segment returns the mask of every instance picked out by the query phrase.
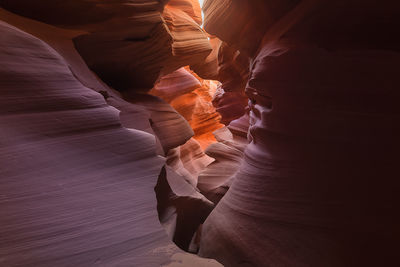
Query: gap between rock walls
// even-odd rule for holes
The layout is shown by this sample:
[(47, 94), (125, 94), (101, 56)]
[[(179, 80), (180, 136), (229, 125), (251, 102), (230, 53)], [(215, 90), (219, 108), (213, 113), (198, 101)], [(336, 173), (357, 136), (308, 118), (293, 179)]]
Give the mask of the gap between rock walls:
[(319, 0), (272, 1), (214, 0), (100, 1), (0, 0), (0, 123), (2, 130), (0, 184), (0, 265), (9, 266), (222, 266), (327, 266), (400, 266), (395, 247), (400, 239), (398, 210), (400, 192), (397, 158), (400, 115), (398, 111), (400, 43), (392, 34), (400, 25), (400, 7), (396, 0), (377, 5), (374, 1), (351, 0), (330, 2)]

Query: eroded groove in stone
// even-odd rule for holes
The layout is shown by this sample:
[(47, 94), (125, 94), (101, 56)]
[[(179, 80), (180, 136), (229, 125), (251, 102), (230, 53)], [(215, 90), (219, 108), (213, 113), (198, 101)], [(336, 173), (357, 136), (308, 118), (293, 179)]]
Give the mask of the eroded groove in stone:
[(397, 244), (400, 239), (398, 210), (400, 191), (397, 158), (400, 115), (397, 106), (399, 95), (399, 40), (395, 37), (400, 24), (400, 6), (396, 1), (322, 0), (206, 0), (204, 4), (205, 30), (198, 0), (73, 0), (69, 1), (49, 0), (0, 0), (0, 119), (1, 123), (0, 158), (0, 265), (47, 266), (220, 266), (216, 261), (204, 259), (181, 250), (216, 259), (227, 266), (398, 266)]
[[(218, 266), (217, 262), (183, 254), (170, 242), (158, 221), (154, 188), (165, 161), (164, 156), (181, 146), (191, 147), (193, 132), (188, 123), (166, 103), (155, 97), (136, 94), (143, 91), (141, 85), (131, 88), (133, 92), (121, 94), (101, 82), (87, 68), (73, 46), (72, 39), (86, 31), (109, 30), (107, 25), (113, 25), (113, 20), (87, 27), (83, 24), (77, 26), (78, 30), (67, 30), (19, 17), (0, 9), (2, 18), (41, 38), (44, 42), (18, 30), (14, 30), (22, 36), (14, 40), (7, 25), (2, 28), (3, 75), (1, 88), (4, 102), (3, 133), (9, 143), (6, 151), (18, 150), (8, 155), (4, 154), (6, 160), (23, 160), (19, 166), (11, 164), (2, 172), (5, 194), (2, 225), (6, 242), (1, 246), (2, 260), (5, 264), (43, 265), (48, 264), (60, 266), (71, 264), (87, 266), (93, 263), (109, 265), (174, 266), (178, 264), (192, 264)], [(178, 213), (182, 214), (181, 207), (190, 208), (186, 203), (191, 203), (199, 197), (204, 199), (204, 206), (214, 206), (197, 192), (194, 185), (188, 183), (185, 190), (185, 179), (170, 168), (167, 177), (172, 194), (178, 197), (177, 202), (169, 202)], [(210, 160), (203, 154), (200, 158), (189, 149), (177, 157), (185, 168), (194, 174), (207, 165)], [(29, 201), (33, 211), (40, 209), (40, 213), (30, 215), (23, 201), (7, 204), (16, 194), (25, 195), (29, 186), (33, 197), (42, 196), (35, 201)], [(24, 225), (15, 224), (12, 229), (8, 227), (11, 219), (15, 222), (24, 218), (25, 214), (33, 219)], [(29, 45), (31, 39), (49, 51), (49, 60), (53, 57), (61, 62), (45, 61), (47, 57), (40, 46)], [(190, 64), (191, 56), (179, 63), (169, 55), (170, 65)], [(178, 231), (177, 244), (189, 238), (184, 231)], [(49, 225), (40, 231), (41, 238), (32, 234), (39, 224)], [(22, 245), (31, 252), (24, 257), (20, 257)], [(127, 37), (126, 42), (139, 42), (144, 39)], [(54, 231), (66, 233), (49, 239)], [(27, 55), (31, 56), (20, 64), (15, 64)], [(68, 216), (68, 220), (57, 220), (58, 216)], [(195, 231), (198, 226), (189, 219), (191, 226)], [(10, 58), (11, 50), (19, 59)], [(24, 160), (36, 154), (36, 160)], [(49, 42), (57, 52), (44, 43)], [(61, 75), (56, 71), (64, 67)], [(8, 171), (17, 173), (12, 177)], [(50, 244), (42, 248), (39, 244)], [(66, 23), (63, 27), (73, 28)], [(105, 101), (118, 109), (108, 106)], [(201, 157), (207, 161), (202, 163)]]
[[(393, 100), (398, 98), (399, 70), (396, 66), (400, 56), (394, 38), (385, 37), (399, 25), (397, 3), (393, 1), (380, 5), (373, 1), (301, 1), (290, 11), (283, 12), (292, 1), (232, 1), (205, 2), (205, 29), (252, 58), (249, 79), (245, 90), (250, 100), (250, 113), (249, 144), (245, 151), (244, 158), (229, 190), (205, 222), (200, 247), (200, 255), (216, 258), (227, 266), (376, 266), (384, 262), (391, 267), (399, 264), (395, 249), (400, 233), (397, 226), (400, 220), (396, 211), (400, 206), (397, 160), (396, 154), (400, 144), (398, 140), (400, 115)], [(265, 28), (265, 32), (252, 31), (252, 26), (261, 23), (260, 18), (265, 21), (257, 29)], [(255, 7), (259, 10), (250, 14), (245, 11)], [(248, 42), (250, 34), (255, 42)], [(379, 32), (375, 37), (373, 32), (379, 28)]]

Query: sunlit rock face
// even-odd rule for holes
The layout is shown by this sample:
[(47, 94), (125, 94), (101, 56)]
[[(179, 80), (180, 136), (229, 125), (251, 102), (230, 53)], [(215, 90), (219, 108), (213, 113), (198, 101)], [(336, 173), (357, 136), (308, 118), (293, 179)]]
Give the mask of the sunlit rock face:
[(162, 77), (159, 83), (157, 83), (150, 93), (153, 95), (160, 97), (166, 101), (189, 122), (194, 132), (194, 137), (200, 144), (203, 149), (212, 143), (216, 141), (212, 134), (216, 130), (224, 126), (220, 122), (220, 116), (212, 105), (211, 103), (212, 97), (215, 93), (217, 83), (213, 81), (207, 81), (200, 78), (194, 73), (184, 68), (182, 68), (172, 73), (163, 77)]
[[(337, 1), (328, 3), (320, 1), (301, 1), (289, 12), (274, 16), (270, 23), (267, 19), (254, 32), (258, 36), (258, 29), (266, 29), (254, 48), (245, 45), (242, 37), (253, 33), (253, 28), (246, 26), (269, 17), (274, 9), (268, 10), (269, 0), (265, 2), (267, 9), (259, 9), (257, 1), (205, 1), (205, 26), (210, 33), (252, 57), (246, 92), (250, 99), (250, 113), (249, 144), (245, 151), (244, 159), (229, 190), (205, 222), (200, 247), (200, 255), (215, 258), (227, 266), (362, 266), (399, 266), (396, 248), (400, 235), (399, 226), (400, 189), (396, 155), (399, 148), (400, 116), (396, 101), (399, 97), (400, 72), (397, 66), (400, 57), (397, 40), (391, 35), (399, 25), (399, 4), (395, 1), (379, 4), (375, 1)], [(254, 4), (259, 10), (251, 16), (244, 11), (234, 22), (228, 23), (238, 11), (237, 6)]]
[(223, 127), (220, 121), (220, 116), (215, 110), (211, 103), (211, 96), (215, 92), (217, 85), (215, 81), (206, 81), (198, 77), (197, 75), (186, 68), (182, 68), (170, 74), (163, 77), (149, 93), (153, 95), (158, 96), (167, 102), (187, 120), (193, 130), (194, 134), (193, 138), (184, 145), (168, 152), (167, 159), (167, 164), (193, 186), (197, 187), (199, 174), (205, 170), (209, 165), (215, 161), (215, 156), (207, 156), (203, 151), (218, 141), (214, 136), (213, 132)]
[(198, 178), (198, 187), (203, 194), (209, 199), (216, 203), (222, 198), (229, 188), (240, 165), (243, 155), (243, 151), (248, 143), (247, 138), (247, 134), (249, 125), (248, 106), (248, 98), (245, 94), (245, 87), (247, 82), (249, 70), (249, 59), (236, 49), (231, 47), (227, 43), (220, 42), (219, 46), (214, 48), (217, 52), (217, 77), (220, 82), (213, 97), (212, 102), (217, 111), (221, 116), (221, 122), (227, 126), (212, 133), (217, 141), (208, 146), (205, 153), (216, 160), (201, 172)]
[(198, 64), (204, 61), (211, 52), (212, 48), (206, 34), (201, 28), (200, 26), (202, 22), (200, 6), (198, 0), (170, 0), (165, 7), (162, 15), (168, 28), (173, 41), (172, 46), (172, 58), (168, 59), (168, 63), (160, 75), (165, 75), (170, 73), (181, 67), (189, 65), (189, 66)]

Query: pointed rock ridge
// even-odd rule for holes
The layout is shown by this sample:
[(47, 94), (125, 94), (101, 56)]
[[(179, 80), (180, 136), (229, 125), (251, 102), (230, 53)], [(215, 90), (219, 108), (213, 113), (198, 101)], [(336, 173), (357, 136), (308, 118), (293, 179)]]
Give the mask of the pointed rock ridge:
[(204, 169), (200, 174), (198, 180), (198, 187), (203, 194), (214, 203), (218, 203), (219, 201), (229, 189), (242, 160), (245, 147), (248, 143), (247, 138), (247, 133), (249, 124), (248, 109), (248, 98), (245, 94), (245, 87), (248, 79), (250, 59), (241, 52), (216, 38), (214, 39), (218, 41), (218, 46), (214, 47), (214, 53), (217, 60), (217, 78), (220, 82), (213, 97), (212, 102), (217, 111), (221, 116), (221, 123), (228, 126), (213, 132), (217, 142), (207, 147), (205, 153), (216, 160)]
[(212, 105), (211, 101), (216, 89), (216, 83), (212, 81), (207, 81), (200, 78), (194, 73), (184, 68), (182, 68), (172, 73), (161, 78), (161, 79), (150, 92), (153, 95), (158, 96), (169, 102), (173, 108), (183, 116), (187, 120), (194, 132), (194, 137), (200, 144), (203, 149), (212, 143), (216, 141), (212, 134), (216, 130), (224, 126), (220, 122), (220, 116)]
[[(82, 83), (96, 91), (101, 93), (109, 105), (113, 106), (121, 111), (120, 117), (124, 127), (142, 130), (157, 136), (157, 149), (160, 155), (166, 155), (168, 150), (184, 144), (193, 136), (193, 132), (188, 124), (175, 110), (162, 100), (155, 97), (147, 96), (133, 92), (124, 92), (125, 98), (131, 101), (130, 103), (123, 99), (119, 92), (110, 88), (95, 76), (85, 65), (85, 63), (75, 49), (72, 40), (70, 40), (83, 33), (80, 31), (63, 29), (18, 16), (1, 9), (0, 15), (10, 23), (12, 23), (37, 36), (48, 43), (60, 53), (67, 62), (74, 74)], [(182, 133), (181, 135), (171, 134), (176, 131)]]
[(191, 138), (187, 143), (181, 146), (169, 151), (167, 158), (167, 165), (171, 167), (174, 171), (185, 179), (189, 183), (195, 188), (197, 187), (198, 183), (198, 177), (199, 173), (205, 169), (208, 165), (214, 161), (214, 159), (204, 154), (204, 153), (199, 143), (195, 138)]
[(222, 43), (217, 37), (209, 35), (209, 39), (212, 50), (212, 51), (207, 58), (203, 61), (197, 64), (195, 64), (190, 66), (191, 68), (197, 75), (203, 79), (210, 80), (218, 80), (218, 55), (219, 49)]
[(248, 99), (244, 93), (245, 92), (226, 92), (221, 86), (217, 88), (217, 91), (213, 98), (212, 102), (217, 111), (221, 116), (221, 122), (227, 125), (233, 120), (237, 119), (244, 115), (248, 107)]
[(176, 71), (163, 77), (149, 93), (158, 96), (169, 102), (192, 126), (195, 134), (187, 143), (178, 147), (168, 150), (167, 159), (167, 165), (161, 174), (156, 189), (158, 201), (158, 209), (160, 220), (172, 239), (180, 248), (194, 253), (198, 253), (198, 232), (200, 227), (214, 207), (213, 203), (200, 193), (197, 187), (199, 173), (215, 160), (204, 153), (200, 142), (207, 145), (211, 142), (206, 135), (220, 127), (219, 120), (214, 120), (217, 114), (211, 104), (210, 85), (185, 68), (181, 68)]
[(213, 132), (217, 142), (212, 144), (206, 149), (205, 153), (215, 160), (209, 165), (199, 174), (197, 187), (198, 187), (201, 193), (216, 205), (229, 189), (234, 179), (235, 175), (238, 170), (244, 154), (244, 151), (248, 143), (246, 136), (244, 137), (232, 133), (228, 127), (225, 127)]
[(201, 28), (201, 16), (199, 3), (193, 0), (171, 1), (164, 7), (166, 1), (136, 1), (120, 0), (107, 3), (103, 1), (56, 1), (38, 0), (33, 5), (31, 1), (23, 0), (10, 1), (2, 0), (0, 6), (18, 14), (39, 20), (57, 26), (82, 30), (89, 33), (74, 39), (77, 49), (88, 65), (97, 75), (110, 86), (120, 91), (133, 90), (140, 92), (146, 92), (152, 88), (159, 77), (170, 73), (183, 66), (201, 63), (210, 54), (212, 49), (206, 35)]
[(219, 48), (218, 57), (218, 79), (223, 85), (225, 91), (230, 92), (244, 92), (245, 88), (248, 78), (250, 61), (248, 57), (243, 55), (236, 49), (232, 47), (226, 43), (222, 43)]
[(221, 40), (231, 45), (233, 45), (243, 53), (247, 55), (254, 55), (265, 32), (269, 26), (286, 12), (291, 9), (298, 0), (285, 0), (281, 1), (267, 0), (253, 0), (249, 1), (243, 0), (205, 0), (203, 7), (204, 15), (204, 28), (209, 34), (217, 36)]
[(152, 88), (170, 57), (172, 53), (172, 38), (159, 12), (153, 15), (149, 16), (141, 16), (131, 25), (125, 25), (124, 30), (118, 31), (114, 29), (104, 32), (97, 32), (77, 37), (74, 41), (77, 49), (88, 65), (98, 76), (110, 86), (120, 91), (132, 90), (143, 93)]
[[(157, 219), (153, 188), (164, 161), (155, 154), (155, 137), (145, 132), (121, 127), (117, 110), (107, 105), (101, 95), (83, 86), (73, 75), (64, 60), (51, 48), (43, 42), (5, 23), (0, 22), (1, 41), (0, 56), (0, 84), (1, 98), (0, 119), (2, 127), (2, 147), (0, 155), (2, 164), (0, 193), (1, 199), (0, 234), (2, 238), (0, 253), (3, 265), (10, 266), (20, 265), (27, 266), (67, 266), (71, 264), (85, 266), (98, 262), (110, 266), (129, 263), (133, 259), (141, 266), (148, 266), (155, 262), (162, 263), (172, 256), (165, 253), (155, 254), (155, 249), (169, 244), (164, 232)], [(155, 241), (149, 244), (142, 236)]]
[(196, 188), (178, 174), (170, 166), (165, 166), (161, 174), (156, 187), (155, 190), (157, 194), (158, 203), (157, 207), (160, 220), (167, 232), (174, 242), (176, 244), (183, 250), (197, 253), (198, 249), (198, 242), (196, 242), (196, 233), (198, 229), (208, 216), (214, 207), (213, 203), (200, 194)]
[(163, 76), (160, 80), (155, 86), (150, 93), (157, 96), (161, 97), (164, 101), (170, 102), (178, 97), (192, 92), (201, 86), (200, 81), (187, 70), (185, 68), (181, 68), (170, 74)]
[(221, 83), (218, 87), (213, 99), (213, 104), (216, 108), (217, 112), (221, 114), (221, 122), (227, 125), (232, 121), (245, 115), (248, 105), (248, 98), (245, 94), (245, 87), (248, 79), (249, 71), (249, 59), (237, 50), (231, 47), (227, 43), (222, 43), (219, 49), (218, 58), (218, 79)]
[[(114, 172), (107, 171), (108, 165), (103, 168), (96, 167), (99, 173), (93, 174), (93, 180), (95, 174), (97, 180), (103, 171), (113, 179), (123, 179), (125, 172), (128, 172), (130, 178), (135, 177), (134, 181), (132, 181), (132, 188), (134, 185), (141, 185), (135, 189), (126, 188), (132, 195), (137, 197), (129, 198), (128, 196), (119, 202), (117, 201), (123, 197), (112, 199), (108, 196), (106, 201), (113, 203), (113, 206), (108, 205), (116, 217), (118, 213), (114, 212), (120, 208), (123, 210), (127, 203), (136, 202), (145, 203), (140, 205), (141, 207), (148, 207), (148, 209), (154, 211), (155, 208), (155, 194), (152, 192), (158, 173), (155, 169), (158, 166), (159, 169), (165, 160), (156, 156), (156, 141), (160, 139), (155, 136), (156, 133), (153, 129), (158, 121), (152, 123), (150, 126), (149, 118), (160, 112), (174, 113), (179, 116), (172, 108), (160, 110), (156, 108), (157, 112), (149, 112), (149, 110), (143, 106), (129, 103), (121, 99), (120, 94), (101, 83), (88, 69), (74, 48), (71, 39), (78, 34), (82, 33), (78, 31), (65, 30), (17, 16), (0, 9), (0, 14), (2, 18), (40, 37), (40, 38), (51, 44), (64, 58), (61, 59), (65, 65), (68, 65), (69, 72), (71, 70), (74, 72), (69, 74), (73, 77), (72, 80), (78, 78), (77, 84), (80, 84), (80, 82), (91, 88), (89, 89), (81, 85), (75, 89), (77, 103), (79, 102), (82, 106), (82, 110), (86, 110), (86, 103), (90, 106), (90, 97), (104, 101), (103, 104), (106, 107), (104, 100), (106, 100), (108, 104), (112, 105), (121, 111), (119, 116), (124, 127), (133, 129), (131, 131), (121, 128), (129, 132), (127, 133), (138, 133), (152, 140), (151, 145), (148, 145), (144, 139), (137, 138), (132, 141), (132, 153), (138, 152), (138, 157), (131, 160), (134, 162), (139, 162), (134, 164), (129, 162), (128, 165), (131, 164), (130, 169), (125, 168), (117, 168)], [(56, 255), (67, 255), (68, 259), (58, 258), (56, 263), (50, 265), (65, 266), (70, 265), (72, 261), (79, 266), (87, 266), (88, 262), (93, 262), (91, 256), (96, 257), (95, 253), (91, 253), (92, 249), (96, 249), (95, 245), (103, 242), (98, 238), (102, 237), (109, 232), (109, 237), (103, 237), (115, 240), (124, 244), (115, 247), (115, 250), (110, 254), (110, 247), (105, 248), (109, 257), (104, 257), (105, 254), (99, 251), (100, 254), (103, 254), (100, 261), (107, 265), (133, 265), (152, 266), (155, 265), (168, 264), (169, 261), (173, 267), (179, 258), (179, 264), (192, 265), (192, 263), (219, 265), (214, 261), (200, 259), (183, 253), (164, 237), (164, 232), (158, 227), (150, 226), (150, 222), (155, 218), (148, 212), (149, 216), (144, 215), (143, 218), (147, 218), (143, 220), (137, 220), (137, 218), (142, 218), (143, 213), (135, 209), (132, 219), (140, 223), (129, 223), (129, 225), (135, 228), (134, 232), (123, 236), (129, 238), (130, 236), (137, 236), (137, 234), (144, 233), (143, 229), (147, 231), (156, 231), (157, 233), (149, 235), (149, 239), (154, 237), (157, 240), (140, 246), (144, 249), (134, 250), (128, 241), (124, 243), (123, 239), (119, 239), (121, 235), (117, 235), (120, 232), (107, 229), (106, 225), (103, 225), (97, 221), (95, 223), (99, 229), (106, 229), (103, 232), (90, 233), (93, 238), (88, 242), (81, 242), (79, 238), (86, 238), (86, 228), (81, 227), (74, 232), (76, 237), (73, 238), (77, 240), (76, 242), (85, 244), (84, 247), (78, 246), (75, 251), (78, 251), (79, 255), (75, 255), (73, 258), (68, 255), (68, 252), (72, 248), (69, 247), (71, 242), (68, 242), (64, 244), (64, 247), (56, 247), (67, 251), (63, 254), (58, 252)], [(35, 68), (35, 70), (28, 73), (23, 72), (23, 68), (20, 69), (21, 75), (7, 77), (8, 74), (0, 77), (8, 78), (7, 81), (0, 86), (0, 89), (10, 89), (6, 87), (13, 83), (21, 86), (21, 89), (24, 89), (24, 83), (20, 84), (19, 80), (30, 80), (33, 77), (34, 82), (28, 82), (30, 84), (29, 90), (33, 92), (34, 95), (40, 86), (40, 95), (43, 98), (47, 97), (52, 100), (51, 106), (63, 108), (65, 102), (60, 101), (56, 96), (64, 90), (66, 85), (69, 88), (66, 95), (70, 95), (73, 82), (69, 82), (69, 75), (62, 76), (67, 80), (57, 79), (57, 81), (53, 80), (60, 76), (54, 68), (57, 64), (42, 64), (46, 66), (46, 69), (53, 68), (50, 73), (42, 75), (45, 71), (39, 71), (41, 68)], [(97, 155), (99, 157), (106, 156), (108, 152), (113, 153), (113, 149), (119, 150), (121, 152), (126, 151), (115, 145), (115, 142), (109, 142), (109, 140), (101, 137), (101, 143), (107, 152), (103, 152), (101, 149), (94, 150), (98, 138), (90, 143), (92, 154), (82, 157), (80, 164), (89, 164), (98, 162), (98, 158), (91, 159), (92, 155)], [(28, 263), (23, 265), (31, 265), (32, 264), (41, 266), (41, 262), (46, 261), (46, 264), (53, 261), (52, 255), (47, 255), (48, 249), (44, 248), (39, 251), (36, 249), (30, 249), (30, 259), (21, 259)], [(138, 182), (137, 178), (143, 177), (141, 175), (147, 171), (141, 170), (142, 167), (150, 171), (153, 170), (144, 165), (147, 161), (139, 157), (146, 157), (146, 154), (141, 149), (142, 146), (146, 146), (146, 151), (148, 151), (160, 162), (157, 166), (152, 162), (154, 171), (145, 178), (148, 183)], [(38, 55), (37, 63), (40, 63), (44, 58), (47, 58), (37, 54), (36, 48), (32, 48), (35, 53), (32, 53), (26, 48), (31, 47), (27, 44), (26, 40), (15, 42), (13, 46), (18, 49), (18, 53), (14, 53), (21, 57), (26, 57), (26, 55)], [(98, 118), (101, 121), (103, 115), (86, 120), (87, 114), (82, 114), (82, 119), (79, 114), (76, 114), (75, 118), (78, 123), (85, 119), (85, 122), (79, 125), (82, 127), (76, 128), (76, 138), (83, 137), (87, 132), (80, 129), (87, 129), (85, 127), (90, 127), (92, 119)], [(66, 122), (62, 126), (60, 125), (59, 130), (64, 131), (69, 135), (75, 131), (74, 125), (69, 117), (59, 114), (60, 120)], [(40, 126), (42, 123), (37, 120), (32, 121), (32, 124), (40, 124), (38, 128), (29, 126), (31, 129), (37, 130), (38, 135), (44, 134), (43, 142), (47, 142), (48, 138), (53, 138), (53, 136), (47, 136), (46, 127), (47, 124), (43, 123), (43, 127)], [(86, 147), (83, 142), (80, 143), (80, 155), (70, 153), (66, 156), (64, 154), (63, 159), (68, 160), (70, 155), (76, 160), (69, 164), (69, 169), (74, 169), (73, 166), (82, 169), (79, 164), (75, 166), (75, 161), (80, 158), (83, 149)], [(60, 173), (54, 174), (57, 176), (63, 173), (63, 162), (57, 156), (46, 162), (54, 165), (53, 170), (59, 167)], [(66, 197), (61, 197), (53, 201), (50, 199), (51, 205), (46, 201), (46, 207), (43, 208), (44, 211), (52, 211), (52, 205), (57, 205), (61, 207), (62, 202), (67, 201)], [(61, 229), (76, 224), (80, 217), (76, 216), (68, 221), (57, 221), (57, 224), (66, 224), (57, 226)], [(38, 99), (37, 97), (28, 97), (25, 99), (24, 106), (19, 107), (22, 112), (25, 106), (28, 108), (35, 104)], [(33, 237), (30, 240), (25, 239), (22, 241), (17, 239), (16, 244), (26, 245), (29, 246), (31, 243), (43, 242), (40, 239)], [(23, 170), (29, 170), (29, 175), (36, 177), (38, 169), (43, 169), (43, 164), (37, 164), (35, 168)], [(6, 243), (6, 246), (1, 246), (0, 251), (5, 251), (5, 255), (9, 256), (10, 249), (9, 244), (12, 244), (11, 241)], [(22, 212), (16, 216), (21, 216), (25, 212), (25, 204), (20, 202), (15, 206)], [(119, 138), (120, 134), (112, 137), (119, 140), (128, 150), (130, 144), (125, 142), (127, 139)], [(4, 129), (13, 128), (16, 125), (10, 123), (10, 119), (2, 123)], [(60, 145), (57, 151), (70, 151), (71, 152), (75, 150), (65, 149), (65, 144), (69, 143), (64, 139), (62, 149)], [(23, 133), (19, 133), (19, 130), (23, 131), (22, 125), (27, 124), (23, 122), (20, 127), (13, 130), (15, 136)], [(86, 211), (90, 209), (90, 203), (79, 204), (82, 206), (81, 209)], [(21, 230), (20, 236), (31, 234), (26, 228), (19, 228)], [(9, 59), (2, 60), (4, 68), (9, 70)], [(106, 192), (104, 189), (102, 192), (97, 193), (100, 189), (86, 195), (87, 191), (85, 191), (86, 196), (101, 194)], [(40, 202), (30, 201), (33, 208), (40, 208)], [(70, 203), (64, 203), (63, 211), (68, 211)], [(9, 37), (7, 34), (1, 34), (2, 40), (6, 41)], [(182, 119), (183, 124), (180, 124), (191, 131), (187, 123)], [(46, 183), (46, 185), (41, 185), (41, 190), (46, 189), (51, 183)], [(107, 216), (107, 207), (101, 209), (104, 216)], [(3, 46), (3, 51), (10, 55), (10, 51), (7, 50), (8, 47)], [(25, 141), (20, 141), (19, 148), (29, 144), (25, 144)], [(66, 193), (73, 191), (67, 186), (64, 188)], [(138, 239), (132, 240), (132, 243), (138, 244), (144, 240), (138, 241)], [(111, 164), (115, 163), (112, 159), (116, 157), (113, 155), (109, 160)], [(7, 222), (4, 224), (4, 220), (1, 221), (1, 225), (7, 228)], [(159, 154), (164, 154), (160, 145), (158, 152)], [(160, 104), (157, 101), (153, 102), (153, 106), (158, 106)], [(43, 149), (51, 155), (49, 157), (52, 157), (51, 150)], [(16, 159), (24, 158), (19, 154), (15, 156)], [(148, 194), (141, 195), (140, 192), (147, 192), (146, 190), (149, 189)], [(33, 261), (40, 257), (39, 263), (33, 263)], [(116, 115), (116, 121), (118, 121), (118, 112), (114, 109)], [(22, 186), (20, 193), (23, 195), (25, 191)], [(50, 87), (49, 80), (53, 81), (54, 85)], [(178, 142), (183, 144), (187, 141), (184, 139)], [(36, 217), (39, 220), (43, 218), (40, 214)], [(11, 135), (5, 133), (5, 136), (9, 139)], [(111, 147), (115, 145), (116, 147), (110, 150), (108, 145)], [(90, 175), (84, 171), (81, 175)], [(102, 182), (94, 181), (93, 184), (98, 184)], [(20, 44), (25, 44), (24, 48), (20, 47)], [(125, 249), (128, 249), (129, 253), (124, 253)], [(101, 160), (102, 163), (107, 163), (104, 159)], [(0, 176), (9, 174), (3, 172)], [(17, 184), (23, 180), (14, 181)], [(13, 168), (10, 164), (8, 171)], [(39, 101), (40, 107), (44, 103)], [(83, 188), (82, 182), (80, 183), (80, 188)], [(99, 202), (97, 201), (96, 207), (98, 208)], [(14, 65), (17, 60), (12, 60)], [(73, 174), (71, 171), (64, 173)], [(93, 93), (88, 94), (85, 90)], [(7, 102), (9, 98), (6, 98), (4, 101)], [(104, 121), (105, 125), (109, 120)], [(45, 146), (41, 143), (38, 146)], [(51, 122), (47, 125), (51, 127)], [(14, 170), (19, 170), (20, 166)], [(172, 186), (176, 190), (176, 185)], [(55, 211), (51, 213), (57, 215)], [(132, 227), (128, 231), (132, 232)], [(53, 94), (58, 90), (56, 95)], [(138, 173), (132, 174), (133, 171)], [(29, 62), (25, 59), (25, 63)], [(38, 74), (34, 78), (33, 75)], [(25, 97), (21, 96), (21, 100)], [(150, 135), (142, 131), (148, 132)], [(121, 251), (124, 256), (121, 256)], [(137, 168), (138, 164), (141, 166)], [(129, 185), (125, 183), (128, 188)], [(110, 106), (109, 109), (113, 110)], [(11, 99), (17, 98), (11, 97)], [(40, 113), (42, 116), (44, 113)], [(99, 127), (103, 127), (99, 124)], [(102, 131), (99, 129), (99, 133)], [(177, 130), (181, 132), (181, 129)], [(140, 172), (137, 172), (138, 168)], [(126, 216), (126, 220), (129, 216)], [(96, 220), (97, 217), (92, 220)], [(145, 240), (149, 240), (147, 237)], [(100, 240), (98, 243), (96, 240)], [(86, 251), (90, 251), (88, 254)], [(23, 210), (21, 207), (24, 206)]]
[(83, 30), (89, 33), (78, 37), (75, 42), (79, 52), (91, 69), (104, 81), (113, 88), (123, 91), (129, 88), (145, 91), (153, 86), (172, 51), (172, 39), (161, 15), (164, 4), (160, 1), (134, 1), (120, 0), (107, 3), (103, 1), (54, 1), (40, 0), (34, 2), (21, 0), (13, 1), (2, 0), (1, 6), (13, 12), (58, 26)]
[(169, 0), (167, 6), (173, 8), (178, 9), (184, 12), (190, 16), (198, 25), (202, 25), (203, 21), (202, 20), (202, 15), (201, 11), (200, 2), (197, 0)]
[(166, 6), (162, 14), (168, 28), (173, 41), (172, 46), (172, 58), (169, 59), (168, 63), (162, 72), (162, 76), (170, 73), (181, 67), (188, 65), (195, 65), (204, 62), (207, 57), (211, 52), (212, 48), (206, 34), (201, 27), (201, 15), (199, 3), (198, 1), (188, 0), (170, 0)]
[[(208, 88), (209, 84), (213, 84), (212, 81), (205, 81), (196, 77), (185, 68), (181, 68), (173, 73), (163, 77), (157, 85), (152, 89), (151, 94), (157, 95), (170, 102), (173, 107), (189, 122), (194, 130), (195, 134), (189, 147), (189, 142), (178, 149), (171, 150), (167, 157), (167, 162), (169, 166), (182, 176), (190, 183), (197, 187), (210, 199), (217, 202), (229, 186), (231, 177), (237, 170), (247, 142), (246, 138), (247, 128), (243, 129), (238, 129), (235, 133), (235, 138), (228, 129), (217, 130), (220, 124), (213, 121), (215, 111), (208, 113), (203, 107), (207, 101), (210, 107), (210, 95), (203, 88)], [(182, 162), (188, 162), (185, 158), (189, 151), (191, 155), (195, 155), (202, 167), (194, 169), (189, 164), (189, 169)], [(202, 146), (210, 157), (206, 156), (195, 139), (207, 144)], [(198, 175), (201, 180), (200, 184), (196, 184)], [(244, 116), (243, 120), (248, 122), (248, 116)], [(216, 138), (209, 138), (212, 133)], [(218, 159), (214, 162), (213, 158)], [(244, 134), (240, 133), (244, 130)]]
[[(125, 94), (124, 99), (131, 103), (144, 107), (150, 114), (150, 123), (154, 132), (158, 138), (163, 148), (163, 155), (167, 155), (169, 151), (184, 144), (194, 135), (193, 131), (187, 121), (168, 104), (161, 99), (155, 96), (144, 94)], [(180, 134), (176, 134), (178, 131)]]
[(207, 147), (205, 153), (216, 160), (204, 169), (200, 174), (198, 180), (198, 187), (203, 194), (214, 203), (218, 203), (219, 201), (229, 189), (242, 160), (245, 147), (248, 143), (247, 138), (247, 133), (249, 125), (248, 106), (248, 98), (245, 94), (245, 88), (248, 78), (250, 60), (236, 49), (231, 47), (226, 43), (220, 42), (217, 53), (218, 61), (217, 77), (220, 82), (213, 97), (212, 102), (217, 111), (221, 116), (221, 122), (227, 126), (212, 133), (218, 141)]
[[(399, 50), (394, 45), (398, 38), (374, 39), (376, 27), (369, 27), (375, 23), (384, 32), (388, 33), (399, 25), (400, 10), (398, 1), (388, 1), (383, 4), (372, 1), (308, 1), (304, 0), (274, 23), (258, 27), (268, 29), (252, 57), (251, 70), (246, 90), (251, 102), (249, 137), (251, 142), (246, 148), (244, 158), (230, 188), (203, 225), (199, 255), (217, 259), (226, 266), (380, 266), (396, 266), (400, 264), (396, 249), (400, 235), (399, 226), (400, 190), (398, 160), (400, 121), (397, 100), (400, 96)], [(236, 20), (237, 26), (227, 28), (227, 22), (241, 1), (205, 1), (205, 28), (219, 38), (246, 51), (248, 47), (241, 44), (241, 29), (252, 31), (248, 21)], [(269, 17), (267, 13), (260, 12), (253, 16)], [(234, 45), (233, 32), (239, 33)], [(258, 1), (245, 1), (250, 5)], [(326, 35), (323, 29), (330, 30)]]

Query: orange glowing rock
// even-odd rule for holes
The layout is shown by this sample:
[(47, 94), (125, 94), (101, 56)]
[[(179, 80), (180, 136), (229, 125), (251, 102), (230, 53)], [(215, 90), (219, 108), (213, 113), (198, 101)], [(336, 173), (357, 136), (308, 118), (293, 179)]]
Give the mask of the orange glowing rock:
[(199, 1), (195, 0), (169, 0), (167, 3), (166, 7), (169, 8), (173, 8), (178, 9), (189, 15), (199, 26), (203, 23), (202, 18), (202, 13)]
[(163, 77), (158, 84), (154, 87), (150, 93), (154, 95), (159, 96), (170, 103), (172, 107), (176, 110), (188, 121), (194, 132), (194, 137), (200, 144), (203, 149), (212, 143), (216, 141), (212, 133), (223, 126), (220, 122), (220, 116), (215, 110), (211, 103), (212, 97), (216, 89), (216, 83), (212, 81), (205, 81), (201, 79), (196, 75), (185, 68), (181, 68), (173, 73)]
[[(200, 26), (201, 20), (199, 22), (199, 10), (189, 9), (186, 7), (194, 5), (194, 1), (189, 0), (181, 1), (172, 0), (166, 5), (162, 14), (172, 39), (172, 45), (171, 43), (172, 52), (171, 57), (161, 73), (162, 76), (170, 73), (181, 67), (188, 65), (194, 65), (204, 61), (211, 52), (212, 48), (206, 34), (205, 33)], [(197, 6), (199, 7), (198, 1)]]

